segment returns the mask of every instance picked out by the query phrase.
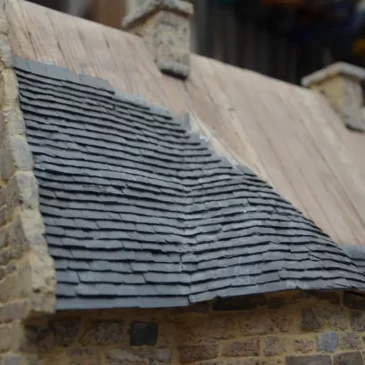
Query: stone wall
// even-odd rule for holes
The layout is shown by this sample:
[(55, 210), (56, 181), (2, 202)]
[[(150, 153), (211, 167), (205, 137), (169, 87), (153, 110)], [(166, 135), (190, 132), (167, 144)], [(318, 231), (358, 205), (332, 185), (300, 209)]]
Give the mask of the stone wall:
[(23, 348), (27, 353), (39, 355), (39, 365), (120, 365), (160, 365), (179, 364), (216, 365), (364, 365), (365, 343), (365, 298), (351, 294), (341, 295), (334, 293), (311, 294), (303, 293), (246, 297), (200, 305), (187, 309), (155, 310), (123, 310), (59, 313), (42, 322), (34, 320), (27, 325), (27, 341)]
[[(185, 364), (194, 363), (208, 365), (308, 365), (321, 364), (326, 365), (359, 364), (363, 365), (362, 352), (364, 350), (365, 318), (365, 299), (348, 294), (344, 298), (336, 293), (307, 294), (294, 293), (290, 295), (279, 295), (256, 296), (217, 302), (212, 306), (211, 314), (195, 317), (191, 316), (178, 320), (178, 345), (180, 356), (180, 363)], [(352, 364), (351, 359), (356, 359)]]
[(129, 365), (166, 365), (178, 363), (178, 354), (176, 346), (176, 328), (174, 324), (174, 316), (168, 311), (159, 310), (155, 311), (143, 310), (130, 311), (126, 310), (69, 312), (59, 313), (45, 320), (33, 319), (26, 325), (26, 340), (22, 348), (29, 358), (38, 359), (37, 365), (114, 365), (122, 364)]
[(12, 67), (12, 54), (7, 35), (8, 29), (2, 0), (0, 6), (0, 364), (13, 365), (20, 364), (26, 364), (26, 360), (20, 355), (20, 348), (23, 332), (23, 322), (29, 315), (53, 312), (55, 301), (55, 286), (53, 262), (48, 253), (48, 248), (43, 236), (44, 230), (43, 221), (38, 206), (38, 193), (36, 180), (33, 171), (33, 159), (26, 140), (24, 123), (19, 105), (17, 80)]

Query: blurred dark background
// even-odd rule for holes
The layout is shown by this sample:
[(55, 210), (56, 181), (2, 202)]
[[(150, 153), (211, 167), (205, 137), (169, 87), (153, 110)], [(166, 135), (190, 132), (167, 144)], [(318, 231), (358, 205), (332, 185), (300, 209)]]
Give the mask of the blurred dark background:
[[(278, 79), (293, 83), (299, 83), (302, 77), (337, 61), (343, 61), (365, 67), (365, 0), (191, 0), (195, 7), (195, 15), (193, 21), (192, 43), (194, 52), (237, 66), (253, 70)], [(31, 0), (31, 1), (57, 10), (88, 19), (110, 26), (119, 28), (123, 17), (146, 0)]]

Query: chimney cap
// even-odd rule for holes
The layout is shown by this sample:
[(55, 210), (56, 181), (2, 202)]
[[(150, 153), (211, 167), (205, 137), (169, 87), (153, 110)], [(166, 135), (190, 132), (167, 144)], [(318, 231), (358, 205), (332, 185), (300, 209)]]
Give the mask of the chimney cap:
[(319, 83), (327, 79), (335, 76), (342, 75), (354, 78), (360, 81), (365, 80), (365, 69), (357, 66), (342, 62), (338, 62), (327, 67), (321, 70), (315, 72), (307, 76), (302, 78), (301, 82), (302, 86), (307, 87), (314, 84)]
[(160, 10), (165, 10), (174, 12), (186, 17), (192, 16), (194, 12), (194, 8), (192, 4), (186, 1), (176, 0), (147, 0), (143, 5), (137, 8), (125, 17), (122, 22), (122, 29), (128, 29), (132, 27), (143, 18), (144, 18)]

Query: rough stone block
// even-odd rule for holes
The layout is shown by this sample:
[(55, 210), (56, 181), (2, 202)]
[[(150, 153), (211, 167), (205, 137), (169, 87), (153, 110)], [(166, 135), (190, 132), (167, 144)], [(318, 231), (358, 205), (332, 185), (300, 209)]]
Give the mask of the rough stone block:
[(4, 248), (0, 250), (0, 266), (7, 265), (11, 259), (10, 249), (4, 249)]
[(364, 361), (360, 352), (346, 352), (348, 353), (344, 353), (336, 354), (333, 359), (333, 365), (364, 365)]
[(199, 365), (225, 365), (224, 361), (218, 360), (214, 360), (212, 361), (208, 361), (200, 362)]
[(229, 339), (234, 337), (235, 333), (235, 323), (234, 319), (227, 317), (221, 318), (213, 318), (215, 319), (208, 318), (207, 320), (198, 323), (196, 322), (182, 326), (179, 330), (179, 343), (184, 344), (197, 344), (202, 342), (207, 343), (215, 342), (219, 340)]
[(287, 352), (287, 346), (288, 340), (285, 338), (268, 336), (270, 337), (265, 337), (263, 340), (263, 354), (266, 356), (274, 356), (281, 355)]
[(40, 235), (36, 242), (41, 242), (37, 245), (32, 244), (31, 250), (28, 256), (29, 258), (29, 263), (31, 271), (31, 284), (32, 294), (31, 301), (32, 311), (36, 313), (53, 313), (55, 310), (55, 291), (56, 287), (55, 270), (53, 259), (51, 257), (48, 252), (48, 248), (46, 244), (44, 244), (44, 237)]
[(294, 347), (295, 351), (301, 353), (305, 354), (313, 351), (316, 345), (316, 341), (314, 339), (310, 338), (302, 337), (302, 336), (294, 340)]
[(0, 171), (2, 178), (7, 182), (13, 174), (18, 170), (27, 171), (32, 171), (33, 167), (33, 158), (28, 144), (26, 140), (23, 136), (14, 135), (12, 136), (7, 136), (4, 141), (1, 147), (0, 154), (0, 160), (1, 162)]
[(52, 353), (41, 355), (39, 361), (38, 365), (60, 364), (75, 365), (80, 365), (84, 364), (91, 365), (99, 365), (103, 364), (101, 354), (97, 348), (73, 348), (73, 349), (65, 351), (61, 353)]
[(335, 352), (338, 344), (338, 334), (335, 332), (324, 332), (326, 333), (321, 333), (318, 338), (318, 351), (329, 352)]
[(319, 321), (317, 319), (315, 314), (311, 308), (307, 308), (303, 309), (302, 314), (301, 329), (305, 331), (319, 331), (321, 328)]
[(244, 358), (237, 360), (228, 360), (225, 365), (284, 365), (284, 361), (283, 359), (279, 357), (274, 357), (258, 358), (254, 357), (256, 358)]
[(235, 297), (223, 299), (218, 299), (213, 302), (213, 310), (218, 311), (224, 311), (247, 310), (252, 310), (265, 305), (266, 303), (266, 299), (264, 295), (253, 295), (251, 296)]
[(21, 301), (9, 303), (2, 306), (0, 306), (0, 321), (4, 321), (5, 322), (19, 319), (23, 319), (26, 318), (29, 312), (30, 308), (29, 304), (27, 300), (23, 301)]
[(292, 356), (286, 357), (286, 365), (330, 365), (332, 364), (331, 357), (327, 355), (311, 355), (307, 356)]
[(25, 251), (27, 251), (29, 247), (22, 224), (20, 217), (19, 216), (14, 220), (12, 221), (9, 227), (9, 239), (10, 243), (9, 248), (10, 254), (12, 259), (18, 259), (22, 257)]
[(14, 262), (9, 264), (7, 268), (7, 272), (6, 276), (4, 280), (0, 286), (0, 290), (4, 289), (4, 292), (0, 292), (0, 300), (2, 299), (4, 303), (16, 300), (25, 299), (29, 297), (30, 291), (30, 268), (25, 259), (24, 261), (19, 261), (15, 264)]
[[(20, 258), (27, 249), (31, 248), (34, 250), (42, 250), (47, 245), (43, 235), (45, 229), (43, 221), (39, 211), (35, 210), (24, 210), (15, 216), (10, 227), (10, 236), (11, 244), (10, 246), (12, 258)], [(47, 250), (44, 250), (39, 253), (46, 256), (41, 259), (46, 260)]]
[(365, 348), (364, 347), (364, 343), (361, 337), (358, 333), (354, 332), (345, 332), (341, 334), (340, 344), (340, 348), (343, 350), (353, 350), (357, 349), (357, 350)]
[(258, 356), (260, 353), (260, 338), (252, 338), (248, 339), (239, 341), (229, 342), (225, 344), (222, 349), (222, 355), (226, 357), (230, 357), (253, 356)]
[(15, 106), (18, 99), (18, 84), (16, 76), (13, 70), (9, 68), (2, 70), (1, 75), (0, 85), (1, 91), (1, 99), (2, 111), (6, 111), (11, 109)]
[(22, 358), (21, 355), (16, 355), (10, 354), (8, 355), (4, 355), (1, 357), (0, 358), (0, 364), (3, 365), (24, 365), (25, 363)]
[(2, 281), (0, 283), (0, 302), (5, 303), (7, 303), (15, 299), (16, 295), (17, 295), (16, 278), (15, 274), (13, 275), (6, 275)]
[(4, 12), (2, 8), (0, 11), (0, 33), (5, 34), (7, 34), (9, 29), (7, 19), (5, 12)]
[(1, 209), (0, 207), (0, 227), (1, 227), (6, 224), (7, 218), (7, 211), (6, 207), (2, 207)]
[(206, 345), (186, 346), (179, 347), (179, 354), (181, 363), (189, 363), (193, 362), (213, 359), (218, 356), (218, 349), (217, 345), (213, 344)]
[(9, 136), (11, 150), (17, 169), (24, 171), (32, 171), (34, 166), (33, 161), (33, 157), (26, 139), (22, 136), (17, 136)]
[(5, 277), (6, 273), (6, 269), (4, 267), (0, 267), (0, 283)]
[(365, 312), (353, 312), (351, 316), (351, 324), (352, 328), (356, 331), (364, 331), (365, 329)]
[(344, 293), (343, 299), (344, 305), (352, 309), (361, 310), (365, 310), (365, 297), (361, 295), (350, 293)]
[(274, 325), (272, 317), (269, 313), (265, 313), (265, 315), (262, 315), (259, 319), (255, 316), (243, 316), (242, 321), (238, 317), (236, 320), (238, 325), (242, 330), (243, 335), (251, 336), (252, 335), (261, 335), (266, 334), (273, 333), (274, 329)]
[(8, 246), (9, 244), (9, 236), (8, 227), (2, 227), (0, 230), (0, 251), (3, 248)]
[(104, 365), (134, 364), (143, 364), (170, 365), (171, 361), (172, 354), (170, 349), (164, 348), (143, 348), (123, 350), (118, 348), (111, 348), (106, 351), (105, 361)]
[(260, 359), (259, 365), (284, 365), (284, 359), (279, 357), (277, 358), (274, 357), (270, 358), (264, 358)]
[(18, 298), (30, 298), (31, 290), (31, 280), (30, 280), (32, 275), (31, 270), (31, 268), (26, 260), (27, 259), (23, 260), (22, 265), (18, 265), (16, 273), (16, 275), (17, 291), (16, 291)]
[(30, 324), (26, 326), (25, 331), (26, 336), (24, 344), (22, 345), (22, 349), (27, 352), (44, 351), (49, 351), (57, 348), (69, 346), (75, 342), (79, 335), (81, 324), (80, 318), (71, 318), (69, 319), (63, 319), (50, 321), (44, 326)]
[(2, 118), (0, 126), (0, 135), (3, 141), (5, 136), (20, 135), (25, 136), (25, 124), (21, 110), (18, 101), (16, 103), (16, 107), (3, 111), (3, 112), (0, 118)]
[(325, 302), (321, 302), (315, 309), (316, 316), (323, 328), (329, 328), (335, 330), (333, 331), (338, 331), (339, 329), (344, 330), (348, 329), (350, 325), (350, 317), (348, 312), (339, 306), (335, 306)]
[[(160, 2), (155, 11), (147, 10), (149, 5), (156, 6), (157, 1), (148, 1), (145, 6), (139, 8), (125, 19), (124, 26), (128, 28), (135, 33), (143, 37), (155, 60), (159, 69), (163, 72), (182, 78), (188, 77), (190, 70), (190, 27), (189, 18), (192, 11), (176, 11), (176, 5), (172, 8), (166, 6), (166, 1)], [(176, 4), (180, 3), (180, 9), (182, 4), (187, 3), (190, 8), (191, 4), (181, 1), (175, 1)], [(165, 5), (161, 6), (162, 2)]]
[(341, 301), (339, 294), (331, 292), (321, 291), (317, 291), (319, 292), (311, 292), (311, 295), (315, 298), (320, 300), (324, 300), (334, 305), (340, 305)]
[(0, 325), (0, 353), (7, 352), (11, 347), (13, 339), (12, 336), (12, 329), (11, 325), (7, 324), (2, 324), (4, 325)]
[(81, 338), (80, 342), (84, 345), (104, 345), (121, 344), (124, 338), (124, 321), (98, 321), (96, 322), (91, 322), (90, 327), (86, 332)]
[[(6, 204), (6, 187), (4, 186), (0, 186), (0, 207)], [(1, 181), (1, 176), (0, 179)]]
[(267, 305), (269, 309), (276, 309), (282, 307), (284, 304), (285, 306), (285, 298), (281, 297), (274, 297), (270, 298), (267, 298)]
[(15, 209), (19, 206), (23, 209), (34, 209), (38, 208), (38, 185), (35, 177), (33, 172), (17, 171), (10, 179), (5, 190), (7, 210), (9, 217), (13, 216)]
[[(0, 53), (1, 69), (8, 68), (12, 67), (13, 63), (12, 52), (10, 44), (8, 37), (0, 32)], [(2, 21), (0, 16), (0, 30), (3, 25)]]
[(130, 346), (155, 346), (157, 342), (158, 336), (158, 327), (157, 323), (132, 322), (130, 330)]
[(85, 349), (74, 349), (67, 352), (66, 351), (65, 358), (65, 364), (70, 365), (78, 365), (82, 364), (95, 365), (100, 365), (102, 364), (101, 355), (95, 348), (89, 348)]
[(273, 326), (273, 332), (275, 333), (279, 332), (286, 333), (293, 329), (294, 319), (291, 313), (289, 313), (285, 308), (281, 308), (283, 309), (276, 310), (267, 314), (270, 316), (272, 320)]

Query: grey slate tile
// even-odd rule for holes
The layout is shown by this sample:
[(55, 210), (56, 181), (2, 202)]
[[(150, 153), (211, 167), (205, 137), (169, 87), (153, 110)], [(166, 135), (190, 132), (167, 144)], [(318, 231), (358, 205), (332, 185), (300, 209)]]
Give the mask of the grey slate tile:
[(84, 261), (72, 260), (68, 260), (67, 263), (67, 267), (70, 269), (79, 271), (82, 270), (90, 270), (90, 265), (88, 262)]
[(79, 272), (79, 276), (80, 282), (91, 283), (116, 283), (137, 284), (144, 284), (145, 282), (143, 275), (136, 274), (128, 275), (112, 272), (101, 272), (86, 271), (82, 272)]
[[(49, 248), (49, 252), (50, 254), (55, 260), (60, 259), (72, 259), (73, 257), (72, 252), (71, 254), (70, 250), (57, 247), (50, 246)], [(50, 245), (49, 238), (47, 237), (48, 244)]]
[(131, 267), (132, 263), (124, 262), (112, 262), (104, 260), (99, 260), (95, 260), (90, 262), (90, 269), (96, 272), (101, 271), (112, 271), (117, 272), (128, 273), (132, 272), (132, 268)]
[(56, 290), (57, 297), (58, 296), (62, 297), (71, 298), (76, 297), (76, 285), (73, 285), (61, 283), (57, 283)]
[(30, 72), (30, 70), (27, 61), (18, 56), (14, 56), (13, 59), (13, 61), (14, 67), (25, 72)]
[(77, 273), (72, 271), (68, 271), (58, 270), (57, 273), (57, 281), (61, 283), (67, 283), (74, 284), (78, 284), (79, 282), (78, 274)]

